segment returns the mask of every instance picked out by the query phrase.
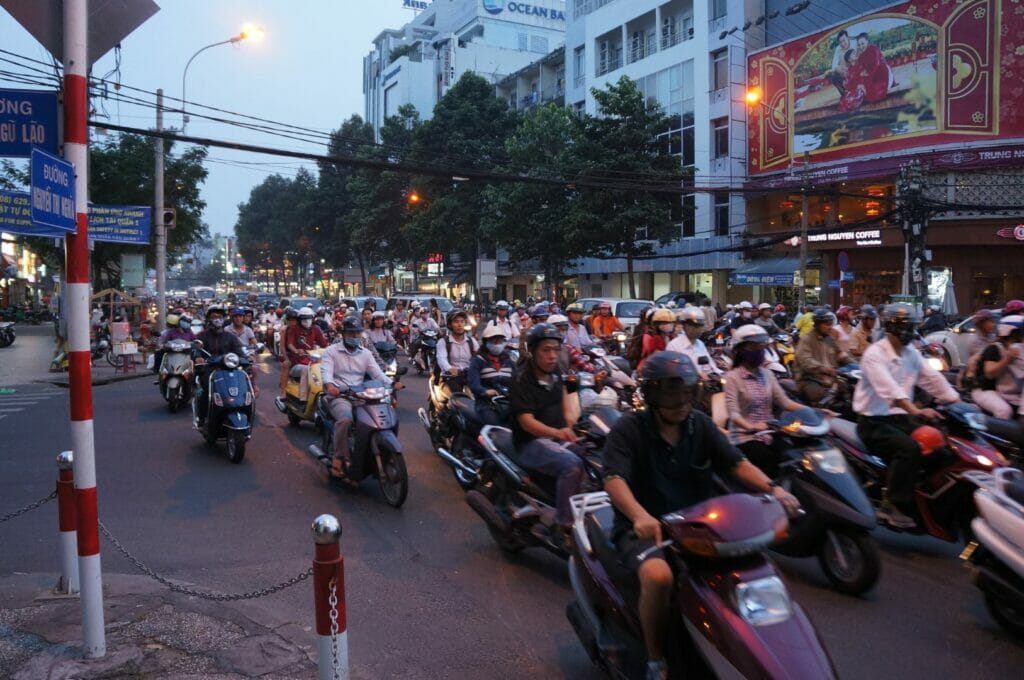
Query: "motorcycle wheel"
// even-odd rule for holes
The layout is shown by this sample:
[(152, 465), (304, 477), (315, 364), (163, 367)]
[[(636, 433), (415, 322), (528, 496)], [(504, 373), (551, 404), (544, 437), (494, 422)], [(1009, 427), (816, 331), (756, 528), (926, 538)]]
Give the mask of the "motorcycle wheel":
[(401, 507), (407, 497), (408, 487), (408, 476), (402, 453), (385, 448), (381, 456), (382, 475), (378, 479), (380, 487), (387, 503), (396, 508)]
[(168, 409), (170, 413), (174, 414), (178, 412), (180, 405), (180, 393), (177, 389), (175, 391), (167, 395)]
[(828, 528), (818, 554), (819, 562), (827, 578), (836, 591), (850, 595), (859, 595), (873, 588), (880, 576), (880, 554), (876, 543), (865, 533), (842, 529)]
[(290, 426), (298, 426), (302, 419), (290, 410), (288, 410), (286, 415)]
[(999, 625), (1018, 639), (1024, 639), (1024, 611), (1015, 607), (992, 593), (986, 592), (985, 597), (986, 608)]
[(231, 431), (227, 437), (227, 452), (229, 460), (233, 463), (239, 463), (244, 459), (246, 444), (246, 436), (244, 432), (238, 431)]
[[(462, 489), (467, 491), (473, 487), (476, 480), (476, 476), (471, 476), (461, 468), (456, 467), (452, 468), (454, 476)], [(452, 454), (462, 460), (465, 459), (464, 453), (467, 448), (467, 435), (463, 432), (459, 432), (454, 439), (451, 451)]]
[(110, 366), (117, 367), (118, 364), (117, 359), (114, 355), (112, 349), (108, 349), (105, 355), (105, 359)]

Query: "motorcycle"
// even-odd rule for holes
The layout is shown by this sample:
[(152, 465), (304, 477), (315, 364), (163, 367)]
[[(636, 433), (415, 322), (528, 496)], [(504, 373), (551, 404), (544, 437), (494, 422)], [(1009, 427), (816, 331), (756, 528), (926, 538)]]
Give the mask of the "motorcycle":
[(431, 329), (420, 331), (419, 338), (419, 349), (418, 356), (411, 358), (414, 364), (418, 374), (421, 376), (425, 373), (429, 374), (433, 373), (436, 363), (436, 349), (439, 337), (438, 332)]
[[(451, 466), (457, 481), (464, 490), (470, 489), (473, 485), (486, 452), (479, 440), (484, 423), (480, 419), (477, 413), (474, 400), (461, 395), (455, 395), (450, 401), (449, 408), (451, 412), (448, 420), (449, 436), (440, 438), (440, 443), (434, 447), (439, 457)], [(499, 389), (499, 395), (490, 398), (492, 406), (504, 423), (508, 416), (508, 390)], [(425, 428), (431, 435), (431, 426), (425, 410), (420, 408), (418, 414)]]
[(306, 386), (304, 395), (302, 388), (303, 378), (289, 375), (284, 399), (277, 397), (274, 401), (276, 408), (282, 413), (286, 415), (290, 425), (297, 426), (303, 421), (315, 422), (317, 414), (317, 399), (323, 390), (322, 378), (320, 368), (320, 363), (324, 350), (319, 347), (308, 352), (310, 363), (305, 366), (305, 380)]
[(625, 357), (627, 352), (627, 345), (629, 341), (629, 335), (624, 331), (616, 331), (609, 336), (603, 339), (601, 343), (606, 352), (614, 356)]
[(191, 354), (192, 344), (184, 340), (171, 340), (166, 346), (158, 372), (159, 378), (158, 382), (161, 395), (167, 401), (169, 413), (176, 413), (182, 405), (190, 401), (192, 397), (191, 380), (194, 370)]
[[(196, 366), (194, 381), (194, 396), (192, 400), (194, 426), (211, 445), (222, 439), (226, 440), (228, 458), (234, 463), (240, 463), (244, 457), (247, 442), (251, 437), (254, 412), (254, 396), (248, 370), (249, 358), (231, 352), (213, 357), (202, 348), (202, 342), (197, 340), (193, 344), (194, 348), (208, 358), (207, 363)], [(203, 372), (209, 372), (209, 389), (207, 393), (203, 391), (200, 378)]]
[[(566, 548), (561, 541), (555, 515), (555, 479), (540, 475), (530, 475), (520, 465), (511, 429), (488, 425), (482, 429), (479, 439), (487, 454), (470, 489), (466, 492), (465, 501), (484, 521), (495, 543), (506, 553), (515, 553), (527, 547), (540, 546), (561, 557), (568, 557)], [(585, 474), (582, 484), (585, 490), (592, 491), (601, 488), (600, 474), (602, 466), (596, 456), (581, 456), (584, 464)]]
[(0, 322), (0, 348), (6, 347), (12, 345), (16, 338), (15, 323), (12, 321), (7, 321), (3, 322)]
[(1024, 639), (1024, 473), (1014, 468), (1003, 468), (991, 474), (971, 471), (965, 475), (979, 487), (973, 496), (979, 515), (971, 522), (975, 538), (960, 556), (971, 565), (974, 583), (982, 591), (987, 609), (994, 619), (1006, 630), (1020, 639)]
[(104, 326), (99, 328), (96, 332), (90, 347), (91, 355), (91, 359), (94, 360), (104, 357), (113, 364), (111, 337), (108, 329)]
[[(674, 573), (666, 649), (669, 677), (772, 678), (836, 678), (836, 670), (819, 636), (801, 607), (791, 600), (784, 583), (764, 551), (787, 530), (786, 516), (778, 502), (770, 497), (731, 493), (661, 517), (665, 539), (658, 547), (663, 548)], [(635, 577), (624, 568), (612, 543), (613, 510), (607, 493), (597, 492), (573, 496), (572, 555), (567, 566), (575, 600), (567, 606), (567, 617), (591, 659), (611, 676), (619, 679), (643, 677), (647, 655), (636, 603)]]
[[(393, 404), (393, 390), (377, 381), (367, 381), (360, 385), (352, 387), (337, 398), (348, 399), (353, 405), (353, 424), (349, 434), (350, 462), (345, 475), (356, 486), (367, 477), (376, 477), (386, 502), (397, 509), (404, 503), (408, 490), (408, 475), (398, 437), (398, 416)], [(320, 444), (310, 444), (308, 452), (329, 470), (333, 460), (335, 428), (328, 395), (322, 392), (316, 400), (317, 416), (321, 437)]]
[(800, 501), (803, 513), (790, 520), (788, 536), (771, 547), (773, 551), (789, 556), (804, 557), (816, 556), (829, 582), (837, 591), (852, 595), (859, 595), (871, 589), (879, 579), (881, 559), (877, 545), (870, 535), (876, 524), (875, 513), (856, 476), (849, 468), (841, 452), (832, 444), (822, 439), (831, 427), (820, 412), (806, 407), (797, 411), (786, 412), (777, 420), (768, 422), (772, 436), (783, 437), (788, 445), (777, 467), (762, 464), (762, 470)]
[[(972, 500), (973, 486), (964, 474), (969, 471), (990, 472), (1007, 464), (1006, 459), (979, 434), (986, 427), (984, 416), (972, 405), (960, 402), (936, 408), (945, 418), (942, 425), (947, 445), (921, 458), (921, 465), (915, 491), (915, 506), (912, 514), (918, 522), (918, 527), (908, 530), (888, 526), (891, 530), (930, 535), (951, 542), (961, 539), (970, 540), (975, 509)], [(886, 480), (887, 463), (866, 448), (857, 433), (855, 422), (833, 417), (829, 436), (861, 479), (863, 489), (875, 507), (881, 503)]]

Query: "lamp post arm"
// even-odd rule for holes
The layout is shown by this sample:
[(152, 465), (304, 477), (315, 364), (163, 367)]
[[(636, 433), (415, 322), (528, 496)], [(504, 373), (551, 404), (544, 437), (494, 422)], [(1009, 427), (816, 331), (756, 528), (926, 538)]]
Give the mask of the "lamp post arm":
[(183, 72), (182, 81), (182, 89), (181, 106), (183, 125), (183, 132), (188, 119), (186, 112), (186, 81), (188, 70), (193, 60), (203, 52), (214, 47), (226, 44), (232, 44), (240, 41), (243, 38), (239, 35), (228, 39), (210, 44), (201, 48), (194, 53), (187, 62)]

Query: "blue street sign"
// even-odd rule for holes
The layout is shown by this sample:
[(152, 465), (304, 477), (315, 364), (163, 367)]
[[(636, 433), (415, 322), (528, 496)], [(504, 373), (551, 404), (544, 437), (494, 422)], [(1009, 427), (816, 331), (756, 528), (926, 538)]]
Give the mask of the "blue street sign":
[(854, 272), (853, 272), (846, 271), (842, 272), (842, 280), (845, 281), (853, 281), (855, 277), (854, 276)]
[(838, 255), (838, 265), (840, 270), (843, 271), (847, 270), (849, 266), (849, 256), (845, 251), (841, 251)]
[(39, 91), (12, 89), (0, 89), (0, 157), (29, 157), (33, 147), (40, 148), (53, 154), (57, 154), (58, 142), (58, 106), (57, 93), (52, 91)]
[(31, 154), (31, 188), (30, 193), (32, 221), (37, 224), (72, 232), (76, 230), (75, 191), (75, 172), (72, 164), (34, 147)]
[(90, 204), (88, 209), (89, 223), (89, 240), (130, 244), (148, 245), (150, 240), (150, 231), (152, 208), (148, 206), (133, 206), (99, 205)]
[(5, 232), (28, 236), (53, 237), (62, 238), (66, 232), (46, 226), (34, 224), (32, 220), (29, 193), (25, 192), (0, 190), (0, 232)]
[(840, 284), (839, 280), (828, 280), (827, 285), (828, 288), (833, 289), (838, 289), (840, 288)]

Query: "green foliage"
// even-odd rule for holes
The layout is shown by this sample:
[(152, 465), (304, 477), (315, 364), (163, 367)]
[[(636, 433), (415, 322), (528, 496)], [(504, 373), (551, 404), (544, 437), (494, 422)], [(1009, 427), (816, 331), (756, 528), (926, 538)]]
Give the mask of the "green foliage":
[(417, 46), (414, 44), (408, 44), (404, 45), (401, 45), (391, 50), (389, 54), (389, 64), (394, 62), (404, 56), (408, 56), (414, 54), (417, 50)]

